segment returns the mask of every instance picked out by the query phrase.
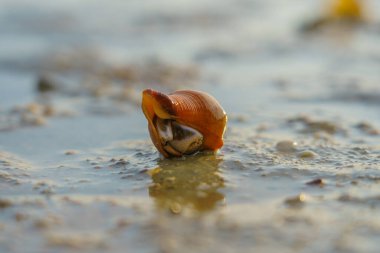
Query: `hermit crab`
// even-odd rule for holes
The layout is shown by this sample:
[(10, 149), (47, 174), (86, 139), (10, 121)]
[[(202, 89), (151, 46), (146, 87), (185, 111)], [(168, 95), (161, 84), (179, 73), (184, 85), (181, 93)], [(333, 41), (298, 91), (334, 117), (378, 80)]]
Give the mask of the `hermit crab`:
[(145, 89), (142, 94), (142, 109), (144, 114), (148, 121), (148, 129), (153, 143), (158, 150), (165, 158), (178, 157), (195, 153), (199, 151), (206, 150), (216, 151), (223, 146), (223, 136), (225, 131), (227, 120), (227, 116), (224, 110), (215, 98), (204, 92), (192, 90), (179, 90), (167, 95), (150, 89)]

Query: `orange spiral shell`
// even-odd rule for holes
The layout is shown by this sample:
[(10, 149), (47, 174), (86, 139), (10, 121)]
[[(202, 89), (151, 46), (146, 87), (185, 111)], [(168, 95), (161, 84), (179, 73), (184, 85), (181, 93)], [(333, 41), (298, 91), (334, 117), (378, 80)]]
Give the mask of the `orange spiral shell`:
[(164, 150), (160, 141), (157, 130), (155, 129), (154, 122), (155, 117), (174, 120), (179, 123), (195, 129), (203, 135), (203, 144), (200, 150), (210, 150), (215, 151), (223, 146), (223, 136), (225, 131), (227, 120), (227, 116), (224, 110), (215, 98), (205, 92), (190, 90), (179, 90), (168, 95), (149, 89), (143, 91), (142, 98), (142, 109), (148, 121), (148, 125), (151, 138), (154, 144), (161, 154), (163, 154), (166, 158), (172, 156)]

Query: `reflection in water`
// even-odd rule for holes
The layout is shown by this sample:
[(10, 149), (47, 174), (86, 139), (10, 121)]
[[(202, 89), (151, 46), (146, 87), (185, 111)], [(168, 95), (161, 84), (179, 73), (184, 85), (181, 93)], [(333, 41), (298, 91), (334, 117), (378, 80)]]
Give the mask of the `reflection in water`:
[(159, 209), (169, 210), (175, 213), (179, 213), (186, 209), (201, 212), (212, 210), (220, 203), (224, 200), (224, 195), (217, 190), (224, 187), (224, 180), (221, 176), (219, 170), (219, 164), (223, 159), (214, 155), (202, 155), (192, 157), (188, 157), (184, 160), (166, 160), (160, 161), (157, 168), (153, 169), (148, 172), (151, 175), (153, 182), (149, 187), (149, 195), (154, 199), (156, 204)]

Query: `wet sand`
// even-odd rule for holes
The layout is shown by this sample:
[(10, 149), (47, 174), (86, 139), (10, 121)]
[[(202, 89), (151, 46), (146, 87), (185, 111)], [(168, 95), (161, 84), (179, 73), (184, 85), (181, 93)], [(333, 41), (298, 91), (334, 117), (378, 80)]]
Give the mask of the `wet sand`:
[[(332, 24), (307, 32), (300, 28), (323, 13), (323, 7), (319, 1), (214, 1), (137, 1), (101, 3), (94, 1), (51, 3), (35, 0), (33, 8), (25, 2), (0, 0), (0, 32), (3, 39), (0, 43), (0, 252), (330, 252), (377, 252), (380, 229), (378, 214), (380, 203), (380, 123), (379, 108), (380, 26), (375, 13), (379, 8), (377, 1), (367, 1), (370, 19), (363, 24)], [(162, 159), (150, 141), (146, 121), (140, 109), (141, 90), (151, 88), (166, 92), (186, 88), (204, 90), (217, 98), (227, 112), (229, 119), (223, 148), (215, 154), (203, 153), (176, 159)]]

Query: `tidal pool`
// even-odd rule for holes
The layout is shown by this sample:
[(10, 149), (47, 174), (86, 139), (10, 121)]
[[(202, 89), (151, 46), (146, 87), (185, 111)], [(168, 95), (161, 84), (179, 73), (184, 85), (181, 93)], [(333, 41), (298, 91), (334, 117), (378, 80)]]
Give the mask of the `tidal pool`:
[[(299, 252), (378, 252), (380, 193), (380, 88), (380, 26), (378, 1), (366, 1), (366, 22), (354, 25), (337, 23), (306, 32), (301, 27), (323, 15), (325, 6), (321, 1), (282, 0), (192, 1), (116, 1), (99, 2), (94, 0), (56, 2), (0, 0), (0, 197), (0, 252)], [(167, 92), (179, 89), (196, 89), (205, 91), (217, 98), (227, 112), (229, 119), (223, 148), (215, 154), (203, 153), (183, 158), (162, 159), (150, 141), (146, 121), (140, 108), (141, 92), (145, 87)]]

